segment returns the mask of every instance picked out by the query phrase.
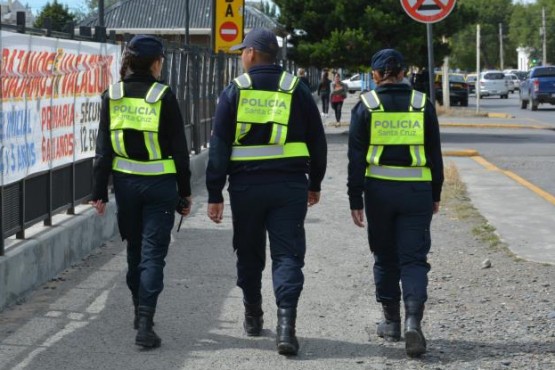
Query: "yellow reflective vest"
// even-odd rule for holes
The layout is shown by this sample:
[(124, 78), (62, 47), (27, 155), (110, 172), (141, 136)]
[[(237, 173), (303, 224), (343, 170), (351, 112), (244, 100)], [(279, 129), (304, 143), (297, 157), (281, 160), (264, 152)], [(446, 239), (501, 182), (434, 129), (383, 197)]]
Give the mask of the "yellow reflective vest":
[[(408, 111), (402, 112), (386, 112), (383, 107), (376, 92), (372, 90), (362, 95), (361, 100), (371, 114), (370, 131), (370, 143), (366, 158), (367, 164), (366, 177), (398, 181), (431, 181), (431, 170), (426, 165), (426, 158), (424, 146), (424, 111), (426, 99), (425, 94), (413, 90)], [(381, 156), (385, 147), (392, 145), (404, 145), (409, 147), (412, 161), (410, 166), (387, 166), (380, 163)]]
[[(252, 82), (250, 76), (246, 73), (236, 78), (233, 82), (239, 89), (239, 93), (236, 122), (236, 131), (231, 156), (231, 161), (243, 161), (262, 160), (295, 157), (309, 157), (309, 152), (305, 142), (286, 142), (293, 92), (299, 82), (298, 78), (284, 71), (280, 78), (279, 86), (277, 91), (256, 90), (252, 88)], [(268, 143), (261, 143), (261, 145), (244, 145), (240, 142), (249, 132), (254, 125), (268, 125), (272, 125), (272, 132)]]
[[(109, 98), (110, 128), (111, 141), (115, 156), (112, 165), (114, 171), (132, 174), (150, 176), (177, 173), (173, 159), (163, 159), (158, 137), (161, 112), (161, 100), (169, 86), (154, 82), (144, 98), (135, 98), (125, 97), (123, 81), (111, 86), (108, 91)], [(124, 136), (124, 130), (142, 131), (144, 138), (144, 144), (149, 156), (149, 161), (140, 161), (129, 158), (125, 147)]]

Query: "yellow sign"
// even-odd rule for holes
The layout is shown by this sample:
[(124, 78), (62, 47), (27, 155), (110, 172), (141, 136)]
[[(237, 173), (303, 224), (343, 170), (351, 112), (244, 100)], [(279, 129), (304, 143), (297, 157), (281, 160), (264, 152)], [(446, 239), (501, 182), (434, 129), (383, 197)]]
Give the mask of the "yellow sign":
[(229, 54), (229, 48), (242, 42), (243, 38), (244, 16), (244, 0), (214, 0), (214, 23), (212, 39), (214, 40), (214, 51), (217, 52), (221, 51)]

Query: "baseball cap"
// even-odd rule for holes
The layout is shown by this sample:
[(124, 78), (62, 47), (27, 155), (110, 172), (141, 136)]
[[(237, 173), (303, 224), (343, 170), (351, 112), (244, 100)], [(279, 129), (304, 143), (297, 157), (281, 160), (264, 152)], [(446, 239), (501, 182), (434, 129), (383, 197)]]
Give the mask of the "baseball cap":
[(374, 70), (384, 70), (388, 67), (393, 67), (404, 68), (405, 66), (403, 55), (395, 49), (382, 49), (373, 55), (371, 62), (371, 68)]
[(162, 42), (157, 38), (152, 36), (144, 35), (135, 35), (130, 41), (127, 46), (127, 49), (132, 55), (140, 57), (154, 57), (165, 56)]
[(267, 53), (274, 57), (278, 54), (279, 48), (276, 35), (268, 29), (264, 28), (253, 28), (245, 37), (242, 43), (235, 45), (230, 48), (231, 51), (240, 50), (246, 48), (251, 47), (259, 51)]

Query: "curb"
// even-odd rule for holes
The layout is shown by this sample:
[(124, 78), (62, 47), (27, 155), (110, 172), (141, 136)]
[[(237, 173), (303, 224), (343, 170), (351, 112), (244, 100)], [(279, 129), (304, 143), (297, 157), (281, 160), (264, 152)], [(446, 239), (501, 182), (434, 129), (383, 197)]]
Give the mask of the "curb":
[(487, 117), (492, 118), (515, 118), (514, 116), (506, 113), (502, 113), (488, 112), (487, 115)]
[(511, 124), (509, 123), (503, 124), (491, 124), (487, 123), (483, 124), (479, 123), (440, 123), (440, 127), (456, 127), (479, 128), (497, 128), (520, 129), (552, 129), (549, 126), (535, 125)]
[(463, 149), (461, 150), (448, 150), (442, 151), (442, 155), (444, 156), (455, 157), (473, 157), (478, 156), (480, 155), (478, 151), (471, 149)]

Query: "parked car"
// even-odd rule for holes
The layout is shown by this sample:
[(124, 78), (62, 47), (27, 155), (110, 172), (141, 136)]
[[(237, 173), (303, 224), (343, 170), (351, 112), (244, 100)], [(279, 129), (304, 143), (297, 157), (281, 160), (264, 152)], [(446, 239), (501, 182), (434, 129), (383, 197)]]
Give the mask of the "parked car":
[(527, 79), (520, 84), (520, 100), (522, 109), (526, 109), (529, 102), (533, 111), (538, 109), (539, 104), (546, 103), (553, 105), (555, 105), (555, 67), (551, 66), (540, 67), (535, 67), (531, 69)]
[(475, 84), (477, 79), (477, 75), (475, 74), (468, 74), (465, 79), (466, 82), (468, 86), (469, 94), (471, 94), (475, 93)]
[(361, 78), (360, 74), (356, 74), (348, 78), (341, 81), (346, 84), (348, 88), (349, 93), (354, 93), (357, 91), (361, 91)]
[(505, 79), (509, 81), (509, 89), (510, 93), (514, 93), (517, 90), (519, 90), (521, 81), (520, 80), (516, 74), (505, 74)]
[[(450, 105), (456, 105), (457, 103), (463, 106), (468, 106), (468, 98), (469, 92), (467, 83), (466, 83), (464, 75), (461, 74), (449, 73), (449, 89)], [(443, 86), (442, 82), (443, 78), (443, 73), (435, 73), (435, 79), (436, 99), (439, 104), (443, 106)]]
[(505, 74), (501, 71), (491, 70), (493, 71), (487, 71), (481, 72), (478, 81), (479, 85), (476, 90), (479, 98), (486, 96), (494, 96), (499, 95), (503, 100), (503, 98), (507, 99), (509, 94), (509, 82), (505, 78)]

